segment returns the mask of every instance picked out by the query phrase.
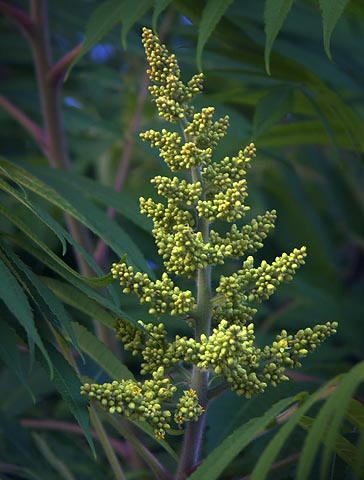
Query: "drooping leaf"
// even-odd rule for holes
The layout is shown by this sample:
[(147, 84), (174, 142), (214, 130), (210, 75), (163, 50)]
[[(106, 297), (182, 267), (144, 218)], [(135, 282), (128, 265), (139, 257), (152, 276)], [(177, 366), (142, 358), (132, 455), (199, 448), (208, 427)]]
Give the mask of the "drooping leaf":
[(92, 288), (90, 287), (89, 282), (75, 272), (62, 262), (56, 261), (51, 257), (47, 255), (41, 250), (34, 247), (19, 237), (9, 237), (12, 242), (24, 249), (30, 254), (36, 258), (45, 265), (49, 267), (53, 271), (57, 273), (77, 289), (84, 293), (89, 297), (93, 299), (117, 315), (123, 316), (123, 312), (119, 307), (119, 302), (112, 302), (106, 297), (102, 295)]
[(34, 403), (35, 402), (35, 398), (33, 393), (24, 375), (23, 370), (21, 363), (21, 359), (19, 350), (18, 345), (18, 340), (16, 335), (13, 329), (6, 323), (5, 319), (1, 318), (0, 323), (0, 336), (1, 340), (0, 345), (0, 356), (4, 363), (12, 370), (13, 370), (24, 387), (29, 393)]
[[(53, 252), (40, 238), (36, 236), (33, 232), (19, 217), (12, 214), (12, 212), (4, 207), (0, 205), (0, 213), (16, 226), (28, 237), (42, 250), (46, 253), (46, 255), (62, 268), (75, 277), (85, 282), (94, 286), (100, 286), (107, 285), (113, 281), (111, 272), (103, 277), (98, 278), (96, 277), (85, 277), (81, 275), (76, 271), (70, 267)], [(30, 250), (32, 247), (26, 246), (25, 250)]]
[[(64, 306), (31, 269), (9, 248), (4, 245), (4, 250), (17, 269), (23, 273), (27, 280), (28, 287), (33, 294), (34, 301), (35, 301), (42, 312), (45, 313), (46, 318), (53, 323), (54, 327), (61, 333), (63, 328), (68, 335), (74, 347), (79, 350), (76, 337), (73, 331), (70, 318)], [(34, 298), (34, 293), (35, 293), (37, 298)]]
[[(151, 438), (165, 449), (175, 461), (178, 461), (178, 457), (176, 453), (168, 443), (168, 442), (162, 439), (156, 439), (153, 429), (148, 423), (140, 421), (136, 421), (129, 419), (129, 421), (134, 424), (147, 434)], [(128, 429), (123, 427), (123, 422), (118, 422), (113, 415), (107, 413), (106, 417), (109, 423), (132, 445), (137, 450), (139, 444), (141, 443), (135, 437)]]
[(121, 14), (122, 29), (121, 30), (121, 42), (124, 49), (128, 48), (127, 47), (126, 39), (129, 31), (136, 22), (153, 6), (154, 0), (140, 0), (136, 3), (135, 0), (123, 0), (123, 8)]
[[(312, 439), (307, 438), (307, 442), (312, 441), (315, 436), (317, 437), (325, 431), (325, 439), (323, 453), (321, 460), (321, 471), (324, 478), (327, 474), (330, 458), (334, 451), (336, 439), (339, 431), (345, 418), (346, 411), (353, 395), (360, 384), (364, 382), (364, 363), (362, 362), (352, 368), (349, 372), (345, 374), (338, 387), (324, 404), (312, 428), (313, 434), (310, 430), (308, 437)], [(302, 463), (302, 456), (298, 468), (298, 477), (301, 470), (307, 468)], [(325, 426), (324, 421), (320, 423), (321, 418), (326, 418), (326, 411), (329, 416)], [(302, 455), (304, 454), (304, 449)]]
[[(59, 180), (68, 185), (70, 185), (83, 196), (94, 200), (104, 206), (113, 208), (126, 219), (147, 232), (150, 233), (150, 224), (144, 215), (140, 214), (138, 202), (132, 200), (128, 194), (122, 191), (116, 191), (110, 187), (102, 184), (95, 180), (73, 172), (61, 171), (61, 172), (51, 169), (47, 171), (47, 177)], [(37, 176), (44, 171), (44, 167), (33, 167), (29, 170)]]
[(34, 322), (32, 310), (23, 289), (5, 263), (6, 259), (2, 250), (0, 250), (0, 297), (8, 309), (20, 323), (27, 333), (28, 339), (36, 344), (46, 360), (51, 371), (52, 371), (52, 365), (50, 359), (40, 336)]
[(10, 178), (14, 178), (17, 182), (46, 199), (50, 202), (69, 214), (86, 226), (112, 248), (117, 255), (121, 258), (127, 251), (130, 263), (146, 272), (150, 273), (150, 269), (144, 260), (143, 254), (124, 230), (95, 205), (82, 196), (79, 192), (70, 185), (62, 181), (62, 177), (56, 175), (52, 175), (51, 169), (45, 169), (36, 176), (31, 173), (31, 168), (27, 166), (23, 168), (10, 162), (3, 158), (0, 158), (0, 165)]
[(154, 32), (157, 32), (157, 23), (160, 16), (163, 11), (171, 4), (173, 0), (155, 0), (154, 3), (154, 7), (152, 19), (152, 27)]
[[(358, 454), (358, 449), (348, 440), (342, 435), (338, 433), (335, 440), (334, 449), (335, 453), (348, 465), (353, 468)], [(310, 417), (302, 417), (299, 423), (304, 429), (309, 431), (316, 419)], [(322, 442), (326, 445), (326, 438), (324, 433), (322, 438)], [(310, 478), (306, 476), (305, 478)]]
[(109, 348), (108, 348), (100, 341), (86, 328), (78, 323), (72, 321), (72, 325), (76, 335), (79, 344), (82, 350), (100, 366), (110, 377), (113, 380), (121, 381), (123, 379), (135, 379), (131, 371), (116, 357), (114, 355)]
[(71, 306), (97, 320), (111, 329), (113, 328), (114, 321), (114, 317), (103, 308), (99, 302), (91, 298), (71, 284), (62, 281), (47, 277), (43, 277), (42, 279), (45, 283), (61, 301)]
[(21, 189), (22, 190), (18, 191), (10, 185), (7, 182), (0, 178), (0, 189), (8, 193), (21, 203), (31, 210), (40, 220), (48, 226), (59, 239), (62, 245), (62, 254), (64, 255), (67, 249), (64, 235), (60, 226), (48, 213), (43, 210), (38, 206), (34, 204), (28, 199), (25, 191), (20, 184)]
[(81, 383), (75, 371), (66, 360), (52, 345), (48, 344), (47, 346), (54, 370), (54, 376), (52, 381), (81, 428), (95, 457), (96, 455), (95, 449), (90, 431), (90, 427), (89, 416), (87, 408), (88, 402), (85, 396), (82, 396), (80, 392)]
[(198, 69), (202, 72), (202, 65), (201, 61), (202, 53), (204, 47), (207, 41), (211, 34), (233, 0), (208, 0), (203, 10), (201, 20), (199, 24), (199, 30), (197, 46), (196, 51), (196, 61)]
[(323, 36), (324, 48), (328, 57), (332, 62), (332, 58), (330, 48), (330, 42), (332, 33), (338, 21), (342, 15), (349, 0), (319, 0), (320, 7), (322, 15), (323, 31)]
[(84, 39), (81, 50), (71, 64), (67, 72), (66, 80), (74, 65), (95, 45), (119, 22), (123, 8), (123, 4), (122, 0), (107, 0), (97, 7), (92, 13), (87, 22), (85, 29)]
[[(251, 475), (251, 480), (265, 480), (272, 465), (283, 446), (287, 442), (290, 435), (301, 419), (306, 413), (315, 403), (328, 397), (310, 430), (309, 434), (306, 438), (303, 450), (300, 456), (297, 478), (301, 480), (311, 478), (308, 477), (314, 457), (317, 455), (323, 433), (326, 427), (326, 421), (331, 421), (333, 412), (340, 404), (341, 398), (349, 396), (349, 400), (355, 383), (357, 387), (363, 379), (364, 373), (364, 364), (360, 363), (341, 377), (337, 377), (331, 380), (314, 393), (310, 395), (307, 399), (281, 428), (278, 432), (272, 439), (261, 455)], [(335, 434), (333, 444), (327, 436), (327, 443), (324, 447), (326, 452), (328, 447), (332, 453), (338, 429), (335, 423)], [(330, 435), (328, 429), (325, 435)], [(329, 410), (331, 416), (329, 419), (328, 415)], [(330, 397), (335, 394), (333, 399)], [(346, 390), (350, 385), (350, 389)]]
[(292, 6), (293, 0), (266, 0), (264, 10), (264, 19), (266, 39), (265, 46), (265, 50), (264, 54), (266, 70), (270, 76), (270, 54), (274, 41), (286, 18)]
[(192, 480), (213, 480), (218, 479), (223, 471), (238, 454), (248, 445), (253, 441), (256, 436), (260, 433), (285, 409), (297, 401), (297, 397), (290, 397), (279, 401), (275, 404), (262, 416), (252, 419), (248, 422), (237, 429), (222, 442), (218, 447), (213, 450), (189, 478)]

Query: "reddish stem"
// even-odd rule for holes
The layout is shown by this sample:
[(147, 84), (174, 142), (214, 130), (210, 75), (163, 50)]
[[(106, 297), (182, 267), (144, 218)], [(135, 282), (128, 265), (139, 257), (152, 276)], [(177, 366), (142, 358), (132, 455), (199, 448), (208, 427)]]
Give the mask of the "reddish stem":
[(48, 150), (49, 146), (47, 140), (44, 130), (34, 123), (30, 118), (26, 116), (24, 112), (17, 108), (17, 107), (4, 97), (0, 95), (0, 106), (26, 130), (35, 141), (46, 157), (48, 154)]
[(27, 36), (31, 36), (33, 33), (34, 24), (28, 15), (22, 10), (3, 1), (0, 1), (0, 9), (3, 13), (11, 18), (23, 31)]
[(66, 72), (68, 67), (77, 56), (82, 48), (82, 44), (79, 44), (61, 58), (50, 70), (48, 74), (48, 79), (47, 77), (48, 82), (54, 85), (62, 81)]

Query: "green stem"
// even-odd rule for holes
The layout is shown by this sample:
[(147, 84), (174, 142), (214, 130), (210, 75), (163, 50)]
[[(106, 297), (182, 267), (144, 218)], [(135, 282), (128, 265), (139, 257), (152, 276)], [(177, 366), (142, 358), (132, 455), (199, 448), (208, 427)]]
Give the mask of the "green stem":
[(171, 475), (166, 469), (158, 460), (148, 448), (138, 438), (133, 431), (131, 431), (129, 427), (128, 422), (122, 419), (116, 420), (112, 415), (108, 415), (108, 420), (113, 427), (119, 432), (132, 447), (138, 455), (149, 467), (153, 471), (155, 475), (158, 480), (171, 480)]
[(93, 406), (90, 406), (90, 416), (94, 427), (98, 435), (99, 440), (102, 445), (116, 480), (126, 480), (127, 478), (124, 473), (118, 461), (109, 439), (98, 416), (95, 411)]
[[(201, 456), (201, 450), (205, 426), (206, 412), (199, 417), (198, 422), (188, 422), (186, 427), (180, 460), (177, 471), (176, 480), (185, 480), (198, 464)], [(206, 268), (197, 270), (197, 308), (195, 316), (195, 338), (198, 342), (202, 334), (210, 336), (212, 311), (211, 272), (211, 266), (207, 266)], [(193, 365), (191, 380), (191, 388), (197, 392), (199, 402), (207, 411), (208, 396), (207, 398), (209, 372), (201, 370)], [(197, 228), (202, 234), (205, 243), (209, 242), (209, 224), (205, 218), (197, 218)], [(200, 167), (191, 168), (191, 175), (193, 182), (199, 181), (203, 185)], [(201, 198), (205, 198), (204, 191)]]

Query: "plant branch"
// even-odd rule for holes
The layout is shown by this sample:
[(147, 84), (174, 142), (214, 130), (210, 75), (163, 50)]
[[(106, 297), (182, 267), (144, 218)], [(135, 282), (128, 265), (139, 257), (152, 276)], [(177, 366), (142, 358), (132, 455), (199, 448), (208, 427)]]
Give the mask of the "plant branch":
[[(50, 430), (61, 431), (79, 435), (83, 435), (82, 429), (77, 425), (73, 423), (55, 420), (45, 419), (29, 419), (25, 418), (20, 420), (21, 425), (26, 428), (31, 428), (39, 430)], [(109, 437), (110, 443), (116, 452), (121, 456), (130, 464), (130, 450), (128, 442), (123, 442), (115, 438)], [(97, 433), (93, 428), (91, 431), (91, 436), (96, 440), (100, 440)]]
[(126, 480), (126, 477), (117, 459), (114, 451), (110, 443), (110, 441), (101, 422), (92, 405), (90, 405), (89, 409), (92, 422), (97, 433), (112, 470), (115, 476), (115, 480)]
[(170, 473), (166, 469), (141, 441), (137, 437), (133, 432), (130, 432), (129, 427), (127, 421), (122, 419), (116, 420), (112, 415), (108, 415), (108, 419), (111, 425), (128, 441), (135, 451), (145, 462), (155, 474), (158, 480), (172, 480)]
[(74, 59), (76, 58), (82, 47), (82, 44), (79, 44), (62, 57), (56, 64), (54, 64), (48, 74), (48, 83), (56, 85), (62, 81), (66, 73), (67, 69)]
[(39, 147), (45, 156), (47, 157), (49, 148), (46, 136), (44, 130), (37, 125), (22, 111), (12, 103), (4, 97), (0, 95), (0, 106), (14, 119), (21, 125), (36, 142)]
[(28, 15), (22, 10), (3, 1), (0, 1), (0, 11), (12, 19), (22, 30), (29, 38), (32, 35), (34, 26), (32, 21)]
[[(51, 166), (61, 169), (69, 170), (71, 166), (66, 145), (65, 135), (61, 115), (61, 95), (59, 83), (50, 82), (48, 76), (51, 69), (51, 53), (50, 36), (47, 12), (47, 5), (45, 0), (31, 0), (30, 4), (31, 12), (31, 19), (34, 26), (33, 32), (30, 38), (41, 105), (44, 128), (49, 148), (47, 157)], [(74, 239), (87, 250), (90, 251), (91, 247), (90, 240), (86, 229), (70, 215), (65, 214), (65, 219), (70, 232)], [(92, 270), (76, 248), (74, 251), (80, 270), (84, 275), (88, 275), (92, 274)]]
[[(200, 460), (203, 435), (205, 426), (206, 413), (202, 413), (197, 422), (188, 422), (186, 427), (180, 460), (177, 471), (176, 480), (184, 480), (197, 466)], [(195, 338), (198, 342), (202, 334), (209, 338), (211, 326), (212, 311), (211, 272), (211, 266), (206, 267), (197, 271), (197, 308), (195, 316)], [(194, 365), (192, 371), (191, 386), (197, 393), (200, 405), (207, 411), (208, 397), (208, 384), (209, 372), (201, 370)], [(201, 233), (205, 243), (209, 242), (209, 222), (202, 217), (197, 220), (197, 228)], [(193, 182), (200, 182), (203, 188), (202, 176), (200, 167), (191, 168), (191, 175)], [(183, 132), (186, 125), (186, 119), (180, 122)], [(205, 199), (206, 195), (203, 189), (201, 198)], [(185, 136), (185, 140), (188, 141), (194, 140)]]

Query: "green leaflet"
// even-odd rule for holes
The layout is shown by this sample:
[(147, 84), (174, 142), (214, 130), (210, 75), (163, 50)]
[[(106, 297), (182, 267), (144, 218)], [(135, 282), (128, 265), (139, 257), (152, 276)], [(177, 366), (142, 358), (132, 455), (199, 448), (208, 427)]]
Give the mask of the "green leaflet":
[(69, 363), (65, 359), (51, 344), (47, 344), (48, 350), (52, 363), (54, 371), (53, 383), (77, 421), (81, 428), (86, 438), (95, 457), (96, 457), (95, 448), (91, 437), (89, 421), (89, 416), (87, 408), (88, 402), (86, 398), (80, 394), (81, 383), (76, 373)]
[[(337, 377), (331, 380), (318, 390), (307, 398), (307, 399), (297, 410), (272, 439), (261, 455), (251, 475), (251, 480), (265, 480), (271, 467), (280, 451), (294, 429), (308, 410), (317, 402), (330, 395), (330, 397), (325, 403), (311, 428), (306, 440), (300, 457), (300, 461), (296, 478), (301, 480), (310, 478), (309, 474), (313, 459), (317, 453), (326, 424), (326, 420), (333, 421), (332, 415), (338, 406), (339, 410), (343, 404), (339, 403), (345, 398), (349, 401), (352, 393), (354, 384), (358, 386), (364, 377), (364, 364), (360, 363), (341, 378)], [(328, 429), (326, 432), (327, 444), (324, 446), (326, 452), (329, 447), (331, 455), (338, 430), (337, 426), (335, 421), (333, 443), (328, 435), (332, 435)], [(334, 393), (331, 391), (336, 387)], [(345, 415), (345, 408), (342, 414)], [(330, 410), (330, 417), (327, 415)]]
[(0, 178), (0, 189), (6, 192), (12, 196), (22, 204), (32, 211), (42, 222), (48, 226), (59, 239), (62, 245), (62, 252), (63, 256), (66, 253), (67, 247), (64, 234), (65, 231), (62, 228), (48, 213), (40, 208), (36, 205), (31, 202), (27, 197), (26, 192), (20, 184), (20, 191), (18, 191), (10, 185), (7, 182)]
[[(4, 262), (9, 263), (1, 249), (0, 252), (0, 297), (8, 309), (20, 323), (27, 333), (29, 343), (34, 342), (42, 353), (47, 362), (52, 375), (52, 365), (48, 353), (36, 328), (33, 318), (33, 313), (23, 289), (19, 284), (17, 280), (6, 264)], [(31, 356), (33, 348), (30, 343), (29, 347)]]
[(309, 478), (310, 470), (321, 443), (324, 442), (324, 446), (323, 453), (321, 457), (321, 478), (325, 478), (328, 470), (329, 462), (331, 456), (335, 448), (336, 439), (339, 432), (352, 396), (357, 388), (364, 380), (364, 363), (359, 363), (343, 376), (340, 382), (335, 390), (325, 402), (310, 429), (303, 447), (298, 467), (297, 476), (297, 480), (302, 480)]
[[(350, 441), (346, 439), (343, 435), (337, 434), (335, 442), (334, 449), (337, 455), (344, 461), (353, 468), (355, 464), (356, 459), (358, 455), (358, 450)], [(304, 430), (310, 431), (310, 429), (315, 422), (315, 418), (303, 416), (299, 423)], [(323, 443), (326, 444), (326, 438), (327, 437), (323, 436)], [(306, 478), (311, 478), (309, 477), (303, 477)]]
[(28, 391), (34, 403), (35, 403), (35, 398), (33, 393), (31, 389), (24, 376), (23, 369), (21, 363), (21, 358), (17, 343), (18, 343), (18, 339), (13, 329), (8, 325), (4, 319), (1, 319), (0, 324), (0, 335), (1, 339), (0, 346), (0, 357), (3, 361), (17, 376), (26, 390)]
[(122, 191), (116, 191), (112, 188), (102, 184), (97, 181), (74, 172), (60, 171), (52, 169), (48, 169), (45, 171), (44, 167), (27, 166), (27, 170), (34, 174), (36, 177), (43, 178), (46, 182), (48, 178), (52, 181), (60, 181), (68, 186), (71, 186), (84, 197), (92, 199), (106, 207), (112, 207), (126, 219), (150, 234), (150, 223), (145, 216), (140, 213), (138, 202), (132, 200), (128, 194)]
[(157, 30), (157, 23), (160, 16), (163, 11), (171, 4), (173, 0), (155, 0), (154, 3), (154, 7), (152, 19), (152, 27), (154, 32), (158, 31)]
[(17, 244), (52, 270), (57, 273), (89, 297), (93, 299), (116, 314), (122, 316), (123, 313), (118, 306), (118, 303), (113, 302), (90, 287), (89, 283), (86, 278), (81, 276), (67, 265), (57, 259), (55, 262), (54, 258), (49, 256), (22, 239), (17, 237), (9, 237), (13, 243)]
[(338, 21), (342, 15), (346, 6), (349, 2), (349, 0), (319, 0), (320, 9), (321, 9), (323, 28), (323, 38), (324, 48), (328, 57), (332, 62), (332, 58), (330, 48), (330, 42), (332, 33)]
[(199, 25), (199, 30), (197, 46), (196, 53), (196, 61), (199, 71), (202, 71), (202, 67), (201, 58), (203, 49), (208, 39), (218, 23), (223, 16), (227, 9), (234, 0), (208, 0), (204, 8)]
[(272, 47), (273, 43), (287, 16), (292, 6), (293, 0), (265, 0), (264, 17), (266, 39), (264, 55), (266, 71), (270, 76), (270, 54)]
[(358, 401), (353, 398), (351, 400), (350, 398), (349, 406), (346, 413), (346, 419), (359, 430), (363, 429), (364, 427), (364, 406)]
[(237, 429), (222, 442), (218, 447), (213, 450), (203, 462), (189, 478), (191, 480), (214, 480), (220, 478), (220, 475), (233, 459), (263, 431), (268, 427), (283, 410), (297, 401), (298, 396), (282, 399), (274, 405), (260, 417), (254, 418)]
[[(42, 250), (56, 263), (74, 276), (89, 284), (93, 286), (101, 286), (109, 284), (113, 281), (111, 273), (99, 278), (85, 277), (81, 275), (70, 267), (64, 262), (43, 242), (38, 238), (24, 222), (17, 217), (11, 214), (11, 212), (0, 205), (0, 213), (16, 226), (38, 246)], [(24, 249), (29, 251), (30, 247), (27, 245)]]
[(69, 67), (66, 76), (66, 80), (75, 64), (97, 43), (118, 23), (123, 9), (123, 2), (120, 0), (107, 0), (100, 5), (93, 11), (86, 24), (85, 31), (84, 40), (80, 51)]
[(3, 158), (0, 158), (0, 166), (7, 175), (19, 183), (24, 187), (47, 199), (47, 200), (72, 216), (87, 227), (113, 249), (116, 254), (120, 257), (127, 251), (130, 259), (130, 263), (139, 268), (150, 271), (147, 266), (142, 253), (129, 236), (116, 222), (111, 219), (95, 205), (84, 197), (75, 189), (70, 185), (61, 181), (61, 178), (55, 178), (50, 175), (47, 176), (47, 171), (52, 169), (44, 169), (43, 175), (36, 176), (31, 174), (28, 170), (12, 163)]
[(85, 293), (81, 292), (78, 288), (69, 283), (47, 277), (43, 277), (42, 279), (45, 283), (61, 301), (73, 307), (95, 319), (113, 330), (114, 318), (99, 302), (91, 298)]
[(38, 307), (45, 317), (45, 318), (51, 322), (58, 331), (62, 334), (63, 327), (68, 334), (73, 346), (79, 351), (79, 347), (71, 325), (71, 320), (63, 305), (39, 278), (11, 249), (4, 246), (3, 248), (7, 255), (19, 271), (26, 277), (25, 281), (32, 296)]
[(127, 320), (139, 328), (141, 328), (137, 321), (125, 312), (112, 306), (102, 297), (98, 296), (92, 297), (88, 296), (84, 288), (82, 293), (74, 286), (55, 279), (48, 278), (44, 278), (44, 281), (60, 300), (69, 305), (88, 315), (92, 318), (102, 323), (111, 329), (114, 329), (114, 316), (107, 312), (103, 306), (109, 309), (115, 314)]
[(83, 352), (84, 352), (91, 358), (109, 375), (112, 380), (134, 379), (134, 375), (130, 371), (111, 351), (108, 347), (99, 340), (85, 327), (76, 322), (72, 322), (72, 326), (74, 330), (78, 342)]
[(134, 0), (124, 0), (122, 3), (122, 10), (120, 15), (122, 24), (121, 35), (121, 42), (124, 49), (128, 48), (126, 40), (128, 33), (134, 24), (153, 6), (154, 0), (138, 0), (137, 2)]
[[(166, 441), (161, 439), (156, 439), (153, 431), (152, 427), (145, 422), (139, 422), (129, 419), (127, 420), (134, 424), (147, 434), (152, 439), (164, 448), (177, 463), (178, 461), (178, 456)], [(106, 418), (113, 427), (138, 451), (139, 440), (127, 429), (122, 427), (122, 422), (116, 420), (111, 414), (107, 414)], [(143, 451), (139, 454), (143, 457)]]

